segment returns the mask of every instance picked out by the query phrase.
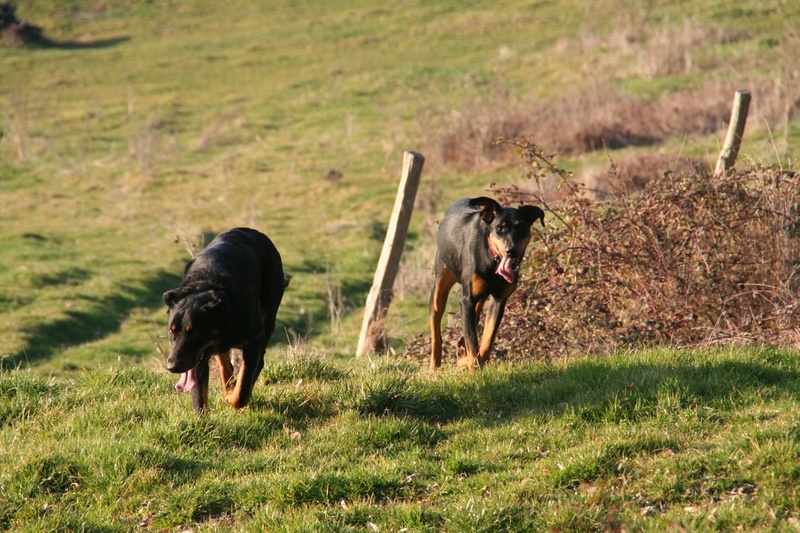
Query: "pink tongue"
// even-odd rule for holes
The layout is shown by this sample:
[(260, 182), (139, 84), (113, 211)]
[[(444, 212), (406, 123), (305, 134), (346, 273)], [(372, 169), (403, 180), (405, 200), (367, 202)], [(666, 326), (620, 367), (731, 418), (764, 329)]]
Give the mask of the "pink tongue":
[(501, 276), (509, 283), (513, 283), (515, 279), (516, 275), (513, 269), (513, 259), (506, 257), (500, 259), (501, 260), (498, 266), (497, 265), (496, 273)]
[(188, 392), (192, 390), (197, 384), (195, 376), (195, 369), (193, 368), (186, 372), (182, 373), (179, 382), (175, 385), (175, 389), (180, 392)]

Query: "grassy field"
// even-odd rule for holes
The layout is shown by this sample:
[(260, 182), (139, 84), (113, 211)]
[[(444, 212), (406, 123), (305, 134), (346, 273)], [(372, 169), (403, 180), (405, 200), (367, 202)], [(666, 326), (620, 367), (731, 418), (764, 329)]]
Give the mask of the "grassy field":
[(798, 525), (798, 420), (800, 416), (800, 366), (795, 352), (767, 349), (703, 351), (650, 351), (556, 364), (496, 365), (487, 371), (465, 375), (448, 370), (437, 376), (419, 372), (415, 365), (381, 362), (357, 369), (319, 357), (295, 356), (266, 365), (264, 381), (252, 407), (239, 413), (227, 408), (216, 393), (206, 417), (190, 413), (187, 402), (168, 401), (172, 379), (143, 369), (117, 368), (88, 372), (68, 383), (59, 383), (22, 370), (8, 374), (1, 383), (0, 526), (19, 531), (240, 530), (257, 531), (531, 531), (640, 530), (665, 531), (794, 530)]
[[(432, 224), (455, 198), (482, 195), (490, 182), (515, 183), (520, 169), (492, 161), (462, 169), (443, 158), (447, 135), (527, 107), (615, 93), (649, 101), (687, 94), (753, 88), (754, 99), (741, 159), (792, 168), (800, 130), (797, 119), (800, 6), (778, 0), (747, 0), (728, 7), (709, 0), (645, 3), (620, 0), (540, 2), (229, 2), (29, 1), (18, 1), (17, 16), (41, 27), (55, 47), (0, 47), (0, 418), (0, 527), (15, 529), (266, 529), (460, 530), (601, 529), (625, 523), (649, 529), (755, 527), (792, 529), (800, 506), (794, 493), (797, 404), (796, 353), (772, 350), (624, 353), (605, 360), (493, 367), (478, 375), (429, 377), (410, 362), (353, 359), (365, 300), (394, 200), (404, 149), (419, 151), (427, 158), (398, 290), (389, 318), (389, 335), (395, 352), (426, 329)], [(270, 234), (293, 278), (278, 317), (266, 385), (260, 380), (253, 408), (237, 414), (216, 403), (204, 419), (191, 415), (187, 398), (174, 399), (164, 363), (166, 315), (160, 294), (178, 285), (185, 261), (215, 234), (243, 224)], [(559, 161), (578, 176), (617, 157), (644, 152), (698, 157), (713, 164), (725, 131), (722, 122), (713, 134), (672, 133), (657, 145), (576, 154)]]
[[(337, 354), (352, 355), (365, 299), (393, 201), (403, 149), (415, 149), (428, 157), (420, 193), (435, 218), (457, 197), (480, 194), (490, 181), (512, 182), (519, 173), (515, 168), (484, 167), (461, 173), (441, 162), (438, 141), (456, 117), (482, 117), (515, 102), (549, 99), (602, 86), (627, 87), (639, 96), (696, 86), (704, 76), (734, 88), (768, 78), (792, 87), (778, 44), (796, 9), (758, 2), (731, 11), (684, 4), (644, 11), (633, 3), (611, 3), (590, 8), (582, 2), (489, 4), (421, 3), (395, 7), (353, 2), (343, 6), (292, 3), (263, 5), (244, 2), (216, 6), (208, 3), (43, 2), (19, 5), (18, 16), (42, 26), (46, 35), (64, 46), (40, 49), (2, 48), (0, 191), (3, 198), (0, 330), (7, 367), (22, 361), (56, 374), (111, 364), (158, 365), (152, 339), (164, 338), (161, 292), (177, 284), (190, 249), (234, 225), (255, 226), (273, 237), (294, 280), (279, 318), (281, 325)], [(397, 348), (424, 329), (431, 251), (424, 215), (413, 219), (402, 295), (390, 319), (390, 335)], [(704, 69), (667, 69), (664, 75), (648, 74), (638, 49), (615, 44), (640, 26), (684, 44), (674, 46)], [(756, 94), (743, 158), (775, 160), (759, 114), (768, 95)], [(674, 133), (684, 152), (715, 155), (721, 135), (691, 137)], [(692, 27), (718, 28), (720, 43), (691, 42)], [(576, 171), (608, 159), (599, 152), (563, 161)], [(326, 179), (332, 170), (343, 174), (339, 181)], [(672, 23), (688, 35), (666, 31)], [(340, 319), (331, 328), (331, 308)], [(786, 127), (787, 140), (797, 130)]]

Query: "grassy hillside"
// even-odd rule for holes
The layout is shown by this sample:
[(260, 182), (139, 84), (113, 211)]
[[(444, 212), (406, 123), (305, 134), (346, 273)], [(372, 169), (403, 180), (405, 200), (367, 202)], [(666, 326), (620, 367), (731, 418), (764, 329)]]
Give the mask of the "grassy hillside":
[[(113, 364), (160, 365), (154, 342), (163, 342), (164, 316), (159, 294), (177, 283), (190, 251), (228, 227), (247, 224), (267, 232), (276, 242), (294, 279), (279, 318), (283, 326), (328, 351), (348, 355), (353, 351), (363, 305), (392, 205), (403, 149), (415, 149), (428, 156), (420, 196), (434, 221), (454, 198), (481, 193), (489, 181), (513, 182), (516, 169), (492, 164), (461, 172), (441, 161), (441, 138), (467, 121), (508, 112), (515, 104), (546, 101), (603, 87), (630, 92), (638, 98), (653, 98), (713, 80), (733, 90), (756, 80), (789, 90), (796, 81), (783, 58), (799, 14), (785, 3), (750, 2), (731, 9), (685, 1), (648, 10), (633, 2), (406, 3), (396, 6), (361, 3), (146, 3), (73, 1), (19, 3), (17, 16), (40, 26), (59, 48), (0, 48), (0, 191), (3, 201), (0, 274), (0, 329), (6, 366), (28, 364), (52, 374)], [(406, 272), (389, 326), (396, 348), (424, 329), (431, 246), (422, 212), (412, 223)], [(776, 160), (758, 113), (768, 95), (756, 94), (743, 158)], [(721, 134), (688, 137), (675, 131), (679, 151), (715, 155)], [(577, 170), (607, 161), (599, 152), (566, 159), (564, 164)], [(680, 68), (670, 67), (669, 52), (684, 58)], [(782, 163), (791, 155), (781, 146)], [(785, 127), (787, 140), (797, 127)]]
[[(425, 330), (435, 223), (454, 199), (483, 194), (488, 183), (515, 184), (521, 173), (514, 159), (496, 154), (490, 143), (495, 133), (528, 132), (579, 180), (617, 161), (647, 155), (669, 162), (688, 157), (713, 166), (725, 128), (724, 115), (736, 88), (754, 91), (740, 163), (796, 169), (800, 103), (800, 3), (779, 0), (640, 2), (626, 0), (478, 2), (320, 2), (19, 0), (17, 16), (41, 27), (52, 46), (0, 48), (0, 530), (213, 530), (508, 531), (612, 529), (791, 529), (797, 526), (797, 353), (772, 348), (700, 351), (660, 350), (613, 354), (605, 359), (497, 364), (480, 373), (428, 375), (411, 362), (353, 357), (362, 311), (392, 207), (404, 149), (414, 149), (427, 158), (402, 270), (389, 318), (389, 337), (396, 352)], [(239, 224), (259, 228), (274, 240), (293, 279), (278, 316), (279, 326), (251, 407), (238, 413), (223, 405), (214, 382), (210, 412), (198, 418), (164, 369), (166, 313), (160, 294), (178, 285), (185, 262), (216, 234)], [(601, 148), (605, 124), (617, 122), (654, 134)]]
[(411, 366), (382, 363), (358, 370), (316, 357), (294, 357), (265, 367), (265, 381), (252, 408), (237, 412), (226, 408), (214, 393), (211, 412), (201, 418), (190, 412), (188, 398), (170, 399), (171, 379), (142, 369), (112, 369), (86, 373), (68, 384), (45, 380), (28, 371), (13, 372), (0, 383), (0, 528), (21, 531), (237, 530), (242, 531), (570, 531), (641, 530), (793, 530), (800, 507), (797, 488), (799, 367), (796, 353), (776, 350), (722, 350), (690, 352), (656, 351), (556, 364), (496, 365), (489, 371), (464, 375), (448, 370), (434, 377)]

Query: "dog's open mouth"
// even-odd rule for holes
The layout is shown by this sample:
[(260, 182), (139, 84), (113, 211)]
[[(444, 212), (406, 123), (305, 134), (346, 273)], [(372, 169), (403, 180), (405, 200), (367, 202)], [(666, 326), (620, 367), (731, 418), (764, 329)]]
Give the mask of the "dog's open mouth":
[(180, 379), (176, 385), (175, 384), (175, 389), (180, 392), (189, 392), (197, 386), (196, 373), (196, 367), (182, 373)]
[[(179, 392), (188, 392), (194, 389), (198, 384), (197, 378), (198, 368), (203, 364), (207, 364), (213, 352), (214, 344), (210, 343), (201, 348), (201, 354), (193, 367), (186, 371), (181, 372), (179, 381), (175, 384), (174, 388)], [(172, 373), (177, 373), (178, 368), (186, 368), (180, 363), (170, 366), (168, 361), (168, 368)], [(175, 359), (180, 361), (180, 357)]]
[(516, 259), (509, 257), (500, 257), (495, 273), (502, 277), (510, 284), (515, 282), (519, 267), (519, 263)]

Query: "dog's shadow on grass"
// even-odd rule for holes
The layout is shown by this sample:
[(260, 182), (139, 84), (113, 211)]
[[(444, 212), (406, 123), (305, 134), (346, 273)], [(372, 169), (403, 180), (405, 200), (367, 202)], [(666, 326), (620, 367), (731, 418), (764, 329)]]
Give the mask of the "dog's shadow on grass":
[(498, 395), (507, 406), (500, 415), (482, 416), (483, 423), (490, 425), (529, 416), (552, 418), (569, 415), (581, 423), (625, 423), (662, 416), (678, 409), (696, 410), (703, 416), (725, 416), (720, 413), (741, 404), (758, 401), (758, 397), (773, 389), (779, 394), (786, 392), (797, 395), (800, 373), (795, 369), (762, 361), (728, 360), (712, 361), (699, 365), (666, 362), (658, 364), (640, 362), (619, 366), (608, 365), (601, 359), (545, 374), (527, 383), (518, 383), (514, 380), (485, 386), (479, 393), (484, 397)]
[(25, 341), (25, 346), (17, 353), (0, 360), (0, 369), (9, 369), (25, 364), (32, 364), (49, 359), (66, 349), (102, 339), (118, 331), (121, 325), (136, 308), (155, 309), (163, 306), (162, 297), (163, 292), (180, 284), (181, 276), (173, 272), (161, 270), (145, 277), (137, 285), (121, 284), (113, 294), (98, 297), (84, 296), (79, 298), (79, 309), (68, 309), (62, 318), (21, 328), (21, 333)]
[(722, 416), (721, 411), (754, 402), (764, 395), (800, 395), (800, 371), (780, 361), (792, 357), (776, 349), (767, 351), (756, 360), (716, 360), (701, 364), (633, 362), (625, 365), (610, 365), (603, 359), (589, 361), (563, 368), (545, 368), (540, 371), (533, 371), (524, 365), (476, 381), (466, 380), (456, 387), (440, 387), (428, 384), (418, 390), (388, 385), (377, 387), (369, 412), (374, 415), (392, 413), (438, 423), (445, 423), (469, 418), (486, 427), (508, 424), (523, 418), (546, 420), (570, 416), (578, 423), (625, 423), (660, 416), (673, 410), (686, 408), (697, 409), (704, 416)]

